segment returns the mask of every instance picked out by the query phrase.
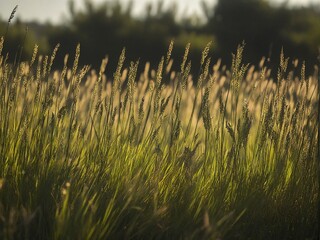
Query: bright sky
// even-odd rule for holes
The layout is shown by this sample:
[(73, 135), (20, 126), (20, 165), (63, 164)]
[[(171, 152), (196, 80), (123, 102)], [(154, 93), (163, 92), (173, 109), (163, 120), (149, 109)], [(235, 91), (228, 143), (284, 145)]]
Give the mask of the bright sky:
[[(55, 23), (60, 23), (64, 21), (68, 18), (67, 0), (0, 0), (0, 19), (8, 19), (13, 8), (18, 4), (18, 10), (16, 15), (23, 20), (37, 20), (42, 22), (49, 21)], [(174, 1), (178, 3), (179, 9), (179, 15), (192, 14), (196, 14), (200, 16), (202, 12), (200, 4), (201, 0), (176, 0)], [(307, 5), (310, 3), (319, 3), (320, 0), (269, 0), (276, 3), (282, 3), (286, 1), (291, 5), (302, 6)], [(158, 0), (133, 0), (134, 6), (134, 14), (138, 15), (142, 11), (144, 6), (148, 3), (154, 3)], [(76, 6), (80, 7), (84, 0), (75, 0)], [(164, 0), (165, 6), (169, 6), (171, 2), (175, 2), (172, 0)], [(216, 0), (205, 0), (210, 4), (214, 4)], [(105, 0), (91, 0), (96, 3), (107, 1)], [(122, 2), (126, 3), (130, 0), (119, 0)], [(109, 1), (113, 0), (106, 0)]]

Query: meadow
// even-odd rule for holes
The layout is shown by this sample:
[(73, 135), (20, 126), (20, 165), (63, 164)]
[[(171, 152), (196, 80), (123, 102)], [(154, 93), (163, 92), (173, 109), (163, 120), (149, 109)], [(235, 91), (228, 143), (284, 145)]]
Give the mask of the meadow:
[[(78, 45), (72, 58), (66, 55), (63, 69), (52, 70), (59, 44), (49, 56), (41, 56), (35, 46), (32, 59), (11, 64), (2, 50), (6, 40), (1, 37), (0, 44), (0, 239), (16, 239), (314, 239), (317, 235), (317, 215), (319, 192), (317, 156), (318, 145), (317, 96), (318, 67), (313, 76), (305, 76), (305, 62), (286, 58), (282, 50), (276, 79), (271, 78), (271, 70), (266, 67), (264, 58), (257, 67), (244, 63), (242, 57), (245, 52), (245, 45), (241, 43), (233, 55), (232, 67), (228, 69), (219, 62), (212, 63), (210, 57), (210, 42), (203, 50), (198, 75), (191, 75), (192, 64), (187, 57), (192, 49), (188, 43), (181, 59), (172, 59), (171, 54), (174, 49), (174, 42), (170, 43), (167, 53), (161, 58), (157, 69), (151, 69), (147, 63), (142, 74), (138, 73), (139, 63), (127, 61), (125, 49), (121, 52), (113, 79), (107, 79), (104, 72), (109, 71), (107, 58), (102, 60), (100, 69), (96, 70), (78, 64), (82, 49)], [(173, 60), (180, 63), (180, 71), (172, 71)]]

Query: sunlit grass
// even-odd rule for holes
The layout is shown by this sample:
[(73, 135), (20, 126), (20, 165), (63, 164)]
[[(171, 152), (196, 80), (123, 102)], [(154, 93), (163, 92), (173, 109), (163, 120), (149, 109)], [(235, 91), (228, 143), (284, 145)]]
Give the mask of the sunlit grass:
[[(242, 62), (244, 46), (240, 45), (234, 55), (231, 70), (225, 70), (219, 63), (212, 63), (208, 54), (210, 44), (204, 49), (198, 76), (190, 76), (192, 66), (188, 59), (189, 44), (182, 59), (180, 72), (172, 72), (171, 44), (167, 54), (160, 61), (157, 69), (151, 71), (146, 64), (144, 74), (137, 74), (138, 62), (125, 62), (125, 49), (121, 53), (118, 66), (113, 79), (106, 79), (105, 74), (108, 60), (104, 59), (98, 72), (92, 70), (87, 66), (79, 67), (80, 45), (76, 50), (75, 59), (69, 59), (66, 55), (64, 68), (59, 71), (51, 71), (57, 47), (51, 56), (39, 56), (35, 47), (34, 56), (30, 61), (12, 65), (8, 63), (4, 53), (0, 56), (0, 239), (6, 239), (309, 239), (315, 237), (317, 200), (318, 196), (316, 154), (318, 140), (316, 106), (316, 76), (306, 77), (304, 71), (304, 62), (292, 65), (282, 52), (277, 79), (270, 79), (270, 71), (262, 64), (256, 68)], [(297, 66), (301, 69), (301, 76), (297, 77), (290, 71)], [(5, 40), (1, 39), (0, 50)]]

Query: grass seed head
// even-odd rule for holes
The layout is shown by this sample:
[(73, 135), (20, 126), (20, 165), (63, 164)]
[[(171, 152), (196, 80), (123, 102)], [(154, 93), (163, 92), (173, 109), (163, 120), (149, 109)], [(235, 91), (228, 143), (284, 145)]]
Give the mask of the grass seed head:
[(200, 110), (201, 108), (201, 113), (200, 111), (204, 124), (204, 126), (207, 131), (211, 129), (211, 119), (209, 107), (209, 88), (206, 88), (204, 95), (202, 99), (201, 105)]
[(210, 41), (206, 46), (202, 52), (201, 65), (202, 67), (209, 53), (211, 45), (212, 45), (212, 41)]
[(281, 86), (281, 84), (284, 78), (285, 78), (285, 73), (286, 75), (289, 59), (290, 58), (285, 58), (284, 50), (282, 47), (280, 55), (280, 66), (279, 66), (277, 78), (279, 86)]
[(134, 99), (135, 87), (135, 82), (137, 74), (138, 67), (139, 65), (139, 61), (135, 62), (137, 63), (131, 62), (129, 72), (128, 85), (127, 89), (130, 103), (133, 103)]
[(12, 11), (8, 20), (8, 23), (11, 23), (12, 19), (13, 19), (18, 8), (18, 5), (16, 5)]
[(185, 48), (185, 50), (182, 63), (181, 66), (181, 72), (182, 74), (185, 70), (185, 65), (188, 58), (189, 53), (191, 44), (189, 43), (188, 43)]
[(48, 59), (48, 55), (46, 55), (43, 62), (42, 73), (42, 78), (46, 78), (47, 74)]
[(126, 50), (127, 49), (123, 48), (121, 53), (119, 59), (116, 71), (114, 74), (114, 84), (115, 88), (119, 91), (121, 90), (121, 74), (123, 66), (125, 59)]
[(156, 77), (155, 86), (155, 90), (154, 107), (154, 111), (157, 115), (159, 108), (159, 102), (160, 102), (162, 86), (161, 87), (162, 81), (162, 77), (164, 61), (164, 58), (162, 57), (160, 62), (158, 66)]
[(174, 42), (175, 41), (171, 40), (167, 53), (166, 60), (166, 65), (168, 65), (170, 61), (172, 52), (174, 46)]
[(4, 37), (0, 37), (0, 57), (2, 57), (2, 52), (4, 44)]
[(246, 72), (249, 66), (249, 64), (244, 65), (243, 63), (242, 65), (243, 53), (245, 45), (245, 44), (244, 42), (238, 46), (236, 54), (232, 54), (232, 64), (231, 71), (232, 69), (231, 83), (231, 87), (235, 94), (237, 95), (239, 91), (241, 81), (243, 80)]
[(191, 61), (189, 61), (186, 67), (184, 72), (183, 72), (181, 85), (182, 89), (186, 89), (187, 81), (190, 75), (191, 67)]
[(35, 60), (38, 53), (38, 49), (39, 47), (36, 43), (33, 50), (32, 59), (31, 57), (30, 68), (32, 66)]
[(75, 56), (72, 69), (72, 75), (74, 76), (76, 74), (79, 62), (80, 54), (80, 44), (78, 44), (76, 48)]
[(59, 42), (55, 47), (50, 58), (50, 62), (48, 68), (48, 74), (52, 73), (51, 72), (52, 67), (54, 60), (56, 57), (56, 55), (60, 46)]

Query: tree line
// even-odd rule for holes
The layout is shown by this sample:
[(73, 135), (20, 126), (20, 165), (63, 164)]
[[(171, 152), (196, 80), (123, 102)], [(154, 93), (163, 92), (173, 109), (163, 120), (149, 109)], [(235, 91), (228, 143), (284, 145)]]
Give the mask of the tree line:
[[(231, 65), (231, 53), (235, 51), (238, 44), (244, 41), (246, 45), (245, 52), (245, 61), (255, 64), (259, 63), (262, 57), (265, 57), (271, 69), (277, 66), (281, 49), (284, 48), (285, 54), (292, 59), (306, 60), (308, 73), (312, 73), (317, 57), (320, 44), (320, 4), (301, 8), (292, 8), (285, 4), (279, 5), (274, 5), (265, 0), (218, 0), (215, 5), (210, 5), (206, 1), (202, 1), (203, 18), (201, 22), (194, 16), (187, 16), (177, 19), (177, 6), (173, 4), (169, 8), (165, 8), (161, 0), (154, 5), (147, 4), (139, 18), (132, 15), (133, 1), (124, 7), (119, 1), (106, 1), (100, 4), (95, 4), (89, 0), (84, 0), (85, 7), (81, 10), (75, 8), (74, 1), (70, 0), (68, 6), (70, 16), (67, 21), (58, 25), (33, 23), (24, 23), (17, 19), (10, 27), (6, 37), (5, 51), (10, 52), (11, 61), (14, 61), (15, 52), (22, 49), (22, 57), (26, 59), (31, 57), (34, 43), (39, 44), (42, 54), (49, 54), (58, 42), (61, 46), (57, 57), (63, 59), (65, 54), (74, 52), (77, 44), (81, 43), (81, 64), (89, 64), (98, 69), (102, 58), (109, 56), (108, 72), (112, 75), (122, 48), (126, 46), (127, 59), (132, 60), (140, 59), (142, 63), (150, 61), (151, 65), (156, 66), (162, 55), (166, 53), (169, 43), (173, 39), (175, 43), (173, 57), (178, 63), (183, 54), (185, 45), (191, 41), (190, 59), (196, 70), (200, 61), (202, 48), (209, 42), (213, 41), (213, 56), (214, 60), (221, 58), (226, 65)], [(3, 18), (0, 24), (0, 35), (5, 35), (7, 23)], [(61, 67), (58, 63), (64, 61), (57, 61), (56, 68)], [(173, 68), (180, 68), (174, 64)]]

